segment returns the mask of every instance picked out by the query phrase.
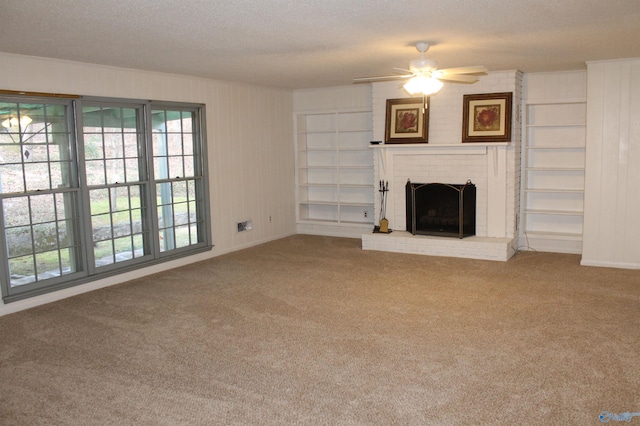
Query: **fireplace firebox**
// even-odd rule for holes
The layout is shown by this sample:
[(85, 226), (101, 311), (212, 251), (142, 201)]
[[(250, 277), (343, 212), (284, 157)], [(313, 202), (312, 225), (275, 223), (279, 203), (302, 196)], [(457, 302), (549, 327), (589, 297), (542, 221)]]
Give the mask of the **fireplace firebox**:
[(406, 230), (414, 235), (418, 234), (425, 235), (462, 238), (475, 235), (476, 213), (476, 187), (470, 180), (465, 184), (415, 183), (408, 181), (406, 185)]

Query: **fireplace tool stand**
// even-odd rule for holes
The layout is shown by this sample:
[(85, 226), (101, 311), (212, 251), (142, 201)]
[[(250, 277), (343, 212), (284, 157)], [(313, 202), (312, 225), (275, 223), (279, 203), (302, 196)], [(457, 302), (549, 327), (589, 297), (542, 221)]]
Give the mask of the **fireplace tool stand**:
[(388, 233), (392, 232), (388, 225), (388, 221), (386, 218), (386, 205), (387, 199), (386, 195), (389, 190), (388, 187), (388, 181), (379, 180), (379, 191), (381, 195), (381, 201), (380, 216), (379, 226), (374, 226), (373, 233)]

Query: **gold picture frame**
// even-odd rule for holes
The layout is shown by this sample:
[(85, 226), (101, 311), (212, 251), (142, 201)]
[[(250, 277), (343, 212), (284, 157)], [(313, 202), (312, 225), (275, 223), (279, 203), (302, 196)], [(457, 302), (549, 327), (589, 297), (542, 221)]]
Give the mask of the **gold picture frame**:
[(512, 100), (512, 92), (506, 92), (502, 93), (482, 94), (463, 95), (463, 118), (462, 143), (493, 142), (511, 142), (511, 134)]
[(414, 98), (387, 99), (386, 104), (386, 118), (385, 143), (393, 144), (396, 143), (428, 143), (429, 111), (430, 97), (423, 98)]

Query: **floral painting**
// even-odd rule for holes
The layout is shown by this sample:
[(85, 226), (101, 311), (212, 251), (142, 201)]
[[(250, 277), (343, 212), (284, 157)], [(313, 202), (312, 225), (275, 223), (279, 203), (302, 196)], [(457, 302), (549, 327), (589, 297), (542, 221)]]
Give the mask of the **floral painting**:
[(401, 99), (387, 99), (386, 124), (385, 143), (428, 143), (428, 126), (429, 98), (405, 98)]
[(512, 92), (503, 93), (463, 95), (463, 129), (462, 142), (482, 142), (486, 143), (495, 142), (510, 142), (511, 138), (511, 122)]
[(418, 115), (419, 109), (397, 109), (396, 112), (396, 124), (395, 133), (415, 133), (418, 129)]
[(501, 104), (494, 104), (492, 105), (474, 106), (474, 131), (495, 131), (500, 129), (500, 124)]

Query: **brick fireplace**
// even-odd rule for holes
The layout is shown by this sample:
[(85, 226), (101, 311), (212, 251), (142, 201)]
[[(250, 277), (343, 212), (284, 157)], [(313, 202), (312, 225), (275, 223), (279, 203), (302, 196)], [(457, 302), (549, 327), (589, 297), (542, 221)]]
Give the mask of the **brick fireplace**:
[[(373, 145), (374, 156), (374, 182), (388, 181), (386, 217), (393, 232), (388, 234), (370, 233), (362, 234), (362, 248), (366, 250), (377, 250), (406, 253), (506, 261), (515, 253), (519, 203), (520, 147), (520, 126), (518, 102), (520, 98), (521, 76), (520, 72), (503, 72), (488, 75), (475, 85), (449, 85), (431, 99), (430, 124), (430, 139), (428, 144), (389, 144)], [(463, 184), (470, 180), (476, 185), (476, 235), (462, 239), (412, 234), (406, 231), (406, 205), (405, 186), (408, 182)], [(460, 143), (461, 128), (462, 95), (468, 93), (491, 93), (514, 91), (514, 115), (512, 143)], [(384, 136), (385, 99), (404, 97), (395, 84), (374, 83), (373, 92), (374, 138)], [(381, 205), (376, 185), (374, 185), (376, 207)], [(375, 224), (379, 221), (379, 209), (376, 208)]]

